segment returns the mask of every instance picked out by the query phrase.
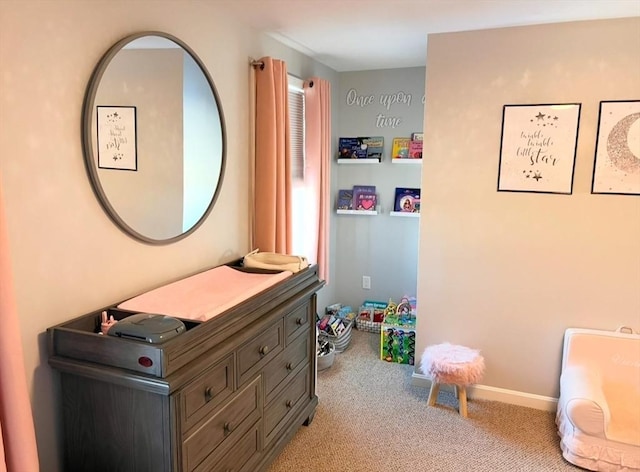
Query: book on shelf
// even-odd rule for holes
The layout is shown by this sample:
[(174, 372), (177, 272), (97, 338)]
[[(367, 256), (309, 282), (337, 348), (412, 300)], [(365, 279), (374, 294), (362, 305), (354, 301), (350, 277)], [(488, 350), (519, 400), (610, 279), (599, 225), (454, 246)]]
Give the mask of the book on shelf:
[(354, 185), (352, 189), (353, 193), (353, 206), (352, 204), (354, 210), (363, 209), (358, 207), (360, 200), (360, 194), (371, 194), (376, 195), (376, 186), (372, 185)]
[(358, 159), (359, 158), (367, 158), (367, 149), (366, 145), (362, 142), (362, 138), (354, 137), (340, 137), (339, 140), (339, 158), (343, 159), (346, 158)]
[(423, 132), (415, 132), (411, 134), (409, 149), (409, 153), (408, 157), (414, 159), (422, 159), (423, 139)]
[(394, 212), (401, 212), (420, 213), (420, 206), (421, 188), (411, 188), (397, 187), (395, 191)]
[(339, 210), (353, 210), (353, 189), (341, 189), (338, 191), (337, 208)]
[(409, 157), (409, 149), (411, 138), (407, 137), (397, 137), (393, 139), (392, 146), (392, 153), (391, 155), (392, 159), (400, 159)]
[(377, 199), (377, 195), (374, 193), (366, 192), (362, 192), (357, 195), (356, 200), (355, 209), (358, 210), (373, 211), (376, 209)]
[(339, 159), (360, 159), (365, 158), (381, 160), (383, 154), (384, 138), (379, 136), (377, 137), (343, 137), (339, 138)]
[(363, 143), (366, 147), (367, 153), (367, 158), (374, 159), (382, 160), (384, 144), (384, 138), (379, 136), (375, 137), (366, 137), (362, 138)]

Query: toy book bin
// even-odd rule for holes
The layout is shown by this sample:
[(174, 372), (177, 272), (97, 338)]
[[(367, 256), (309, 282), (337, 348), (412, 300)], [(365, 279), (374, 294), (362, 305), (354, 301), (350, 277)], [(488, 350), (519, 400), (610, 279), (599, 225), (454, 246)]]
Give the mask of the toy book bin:
[(563, 456), (567, 461), (588, 470), (625, 472), (640, 471), (640, 335), (632, 333), (628, 327), (614, 331), (570, 328), (565, 331), (559, 397), (556, 419)]

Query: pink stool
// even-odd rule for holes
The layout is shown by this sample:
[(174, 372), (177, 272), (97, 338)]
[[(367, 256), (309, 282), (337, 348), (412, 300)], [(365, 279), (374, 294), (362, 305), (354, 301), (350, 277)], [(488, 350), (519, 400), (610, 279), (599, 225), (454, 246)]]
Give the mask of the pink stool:
[(428, 406), (435, 406), (441, 384), (447, 384), (454, 385), (459, 404), (459, 412), (461, 416), (467, 418), (467, 405), (466, 386), (477, 383), (481, 380), (485, 368), (484, 359), (479, 353), (479, 351), (462, 346), (445, 343), (428, 346), (421, 357), (421, 370), (430, 377), (432, 381), (428, 399)]

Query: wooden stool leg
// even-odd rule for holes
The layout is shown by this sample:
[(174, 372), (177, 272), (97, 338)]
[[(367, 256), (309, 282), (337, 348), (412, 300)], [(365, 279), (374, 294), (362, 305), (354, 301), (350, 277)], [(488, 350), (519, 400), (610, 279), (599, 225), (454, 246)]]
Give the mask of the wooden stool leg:
[(438, 396), (439, 390), (439, 384), (432, 380), (431, 386), (428, 399), (428, 405), (430, 406), (434, 406), (436, 402)]
[(458, 386), (457, 388), (459, 396), (459, 409), (460, 415), (466, 418), (467, 416), (467, 402), (466, 387), (462, 386)]
[(453, 386), (454, 390), (454, 394), (456, 399), (459, 399), (459, 387), (456, 385)]

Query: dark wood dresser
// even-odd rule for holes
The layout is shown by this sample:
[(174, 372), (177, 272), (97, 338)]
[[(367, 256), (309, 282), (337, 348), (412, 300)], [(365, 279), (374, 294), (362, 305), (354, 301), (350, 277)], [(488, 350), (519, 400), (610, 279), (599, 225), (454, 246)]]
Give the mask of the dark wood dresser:
[(316, 292), (323, 286), (313, 265), (203, 323), (185, 321), (186, 331), (160, 345), (98, 334), (102, 310), (119, 319), (133, 314), (110, 306), (48, 329), (49, 364), (60, 373), (64, 445), (64, 470), (68, 472), (106, 471), (157, 472), (191, 471), (250, 472), (265, 470), (301, 426), (312, 421), (318, 401), (315, 392), (316, 359), (315, 350)]

